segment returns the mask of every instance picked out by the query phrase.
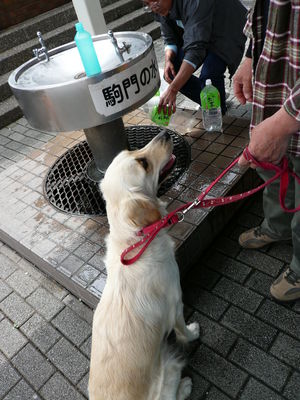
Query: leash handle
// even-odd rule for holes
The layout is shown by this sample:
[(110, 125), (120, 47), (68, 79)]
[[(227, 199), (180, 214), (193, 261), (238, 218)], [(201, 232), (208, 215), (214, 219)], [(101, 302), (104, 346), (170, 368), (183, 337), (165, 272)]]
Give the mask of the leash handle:
[(294, 208), (290, 209), (286, 207), (285, 202), (289, 184), (289, 177), (292, 176), (300, 185), (300, 179), (298, 175), (288, 167), (288, 160), (286, 156), (283, 157), (279, 166), (270, 163), (257, 161), (250, 152), (247, 145), (243, 152), (244, 157), (249, 161), (255, 164), (256, 166), (265, 170), (273, 170), (277, 173), (271, 179), (265, 182), (266, 186), (272, 182), (273, 182), (275, 176), (280, 177), (280, 181), (279, 198), (280, 205), (283, 210), (288, 213), (294, 213), (300, 210), (300, 205)]
[(246, 160), (256, 165), (256, 166), (265, 170), (273, 170), (277, 172), (282, 172), (282, 171), (284, 167), (285, 159), (287, 162), (287, 158), (284, 156), (282, 159), (280, 164), (278, 165), (273, 164), (268, 162), (262, 162), (257, 160), (250, 152), (248, 147), (247, 145), (243, 151), (243, 155)]

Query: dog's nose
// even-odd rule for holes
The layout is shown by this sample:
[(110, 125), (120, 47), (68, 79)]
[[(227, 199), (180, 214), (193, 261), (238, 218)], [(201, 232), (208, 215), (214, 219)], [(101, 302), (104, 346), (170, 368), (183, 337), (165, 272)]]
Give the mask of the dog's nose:
[(160, 140), (162, 140), (167, 141), (171, 139), (171, 136), (168, 131), (164, 129), (165, 130), (163, 130), (157, 135), (157, 139)]

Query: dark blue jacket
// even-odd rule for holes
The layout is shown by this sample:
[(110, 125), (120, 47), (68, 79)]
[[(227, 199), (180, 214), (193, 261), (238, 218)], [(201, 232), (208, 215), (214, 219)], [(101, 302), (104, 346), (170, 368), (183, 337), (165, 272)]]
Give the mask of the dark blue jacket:
[[(239, 0), (174, 0), (168, 17), (156, 16), (161, 25), (161, 31), (165, 44), (174, 44), (184, 49), (184, 58), (199, 67), (201, 66), (208, 51), (213, 52), (223, 59), (227, 64), (230, 74), (233, 75), (239, 64), (243, 55), (246, 38), (243, 33), (243, 28), (246, 22), (246, 18), (247, 10)], [(183, 21), (184, 30), (177, 25), (176, 20)]]

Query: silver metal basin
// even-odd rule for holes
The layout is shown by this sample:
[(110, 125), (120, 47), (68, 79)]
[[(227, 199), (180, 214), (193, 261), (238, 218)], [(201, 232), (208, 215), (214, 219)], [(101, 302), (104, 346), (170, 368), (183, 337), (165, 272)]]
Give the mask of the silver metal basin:
[(86, 77), (78, 51), (74, 42), (55, 48), (48, 52), (50, 58), (49, 62), (32, 59), (22, 65), (10, 75), (8, 82), (25, 116), (33, 127), (48, 131), (67, 131), (90, 128), (110, 122), (135, 109), (144, 103), (155, 94), (159, 87), (160, 83), (159, 71), (151, 37), (147, 34), (136, 32), (119, 32), (114, 34), (119, 44), (125, 41), (130, 46), (130, 53), (123, 52), (124, 62), (121, 62), (110, 39), (106, 34), (93, 37), (96, 52), (102, 69), (102, 73), (93, 77)]

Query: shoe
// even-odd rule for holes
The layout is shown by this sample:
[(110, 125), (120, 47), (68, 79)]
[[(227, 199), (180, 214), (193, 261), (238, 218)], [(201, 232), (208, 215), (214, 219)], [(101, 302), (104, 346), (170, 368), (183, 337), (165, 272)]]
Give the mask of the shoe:
[(272, 237), (270, 234), (264, 233), (263, 234), (262, 230), (261, 226), (259, 226), (251, 229), (242, 233), (239, 237), (238, 241), (240, 245), (244, 248), (252, 249), (256, 249), (261, 248), (271, 243), (276, 242), (282, 240), (286, 240), (284, 239)]
[(270, 291), (271, 295), (277, 300), (282, 301), (292, 301), (300, 298), (300, 276), (296, 275), (296, 273), (289, 268), (284, 272), (275, 280), (271, 286)]

